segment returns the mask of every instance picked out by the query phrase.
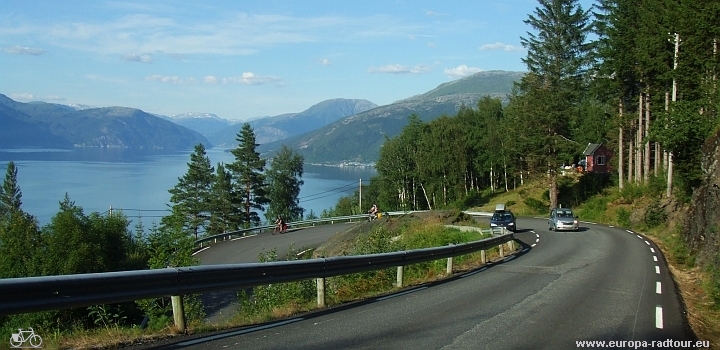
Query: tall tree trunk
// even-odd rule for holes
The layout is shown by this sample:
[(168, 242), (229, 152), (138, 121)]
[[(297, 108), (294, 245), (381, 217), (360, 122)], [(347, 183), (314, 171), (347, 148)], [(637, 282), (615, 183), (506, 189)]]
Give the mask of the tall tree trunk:
[(622, 99), (620, 99), (619, 104), (618, 110), (620, 122), (618, 138), (618, 147), (619, 151), (618, 152), (619, 156), (618, 163), (618, 173), (619, 175), (618, 180), (619, 188), (621, 191), (624, 187), (624, 166), (623, 131), (622, 121), (624, 116), (623, 105)]
[(551, 169), (549, 173), (550, 186), (549, 190), (550, 208), (553, 209), (558, 207), (558, 195), (557, 176), (557, 172), (553, 169)]
[(494, 179), (493, 181), (494, 175), (493, 167), (491, 164), (490, 171), (490, 181), (491, 193), (493, 193), (495, 192), (494, 183)]
[[(672, 152), (669, 152), (668, 157), (668, 167), (667, 184), (666, 195), (669, 199), (672, 195), (673, 168), (673, 156)], [(680, 41), (680, 37), (678, 33), (675, 33), (674, 40), (674, 55), (673, 70), (676, 71), (678, 64), (678, 54)], [(677, 101), (677, 82), (676, 78), (673, 78), (672, 93), (672, 101), (673, 103)]]
[(507, 169), (507, 163), (505, 159), (503, 159), (504, 180), (505, 188), (506, 192), (509, 192), (508, 184)]
[(430, 210), (432, 210), (432, 206), (430, 201), (427, 195), (426, 189), (422, 183), (420, 183), (420, 186), (422, 190), (428, 206), (429, 211)]
[[(628, 148), (628, 172), (627, 177), (628, 183), (632, 183), (633, 181), (634, 161), (633, 163), (634, 155), (634, 143), (632, 137), (628, 137), (630, 138), (628, 142), (629, 143)], [(631, 136), (634, 129), (634, 121), (632, 121), (631, 124), (629, 132)]]
[(648, 92), (645, 99), (645, 115), (644, 138), (645, 145), (644, 156), (644, 170), (643, 179), (645, 184), (649, 183), (650, 169), (650, 164), (651, 156), (650, 151), (651, 147), (649, 138), (650, 118), (650, 101), (651, 99), (650, 92)]
[(642, 178), (642, 149), (643, 121), (644, 94), (640, 93), (639, 97), (638, 114), (637, 130), (636, 134), (635, 161), (635, 183), (639, 184)]

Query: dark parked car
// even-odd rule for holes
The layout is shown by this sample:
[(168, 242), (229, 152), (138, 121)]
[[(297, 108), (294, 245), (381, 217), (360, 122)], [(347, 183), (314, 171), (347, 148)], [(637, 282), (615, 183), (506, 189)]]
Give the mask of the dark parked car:
[(556, 230), (554, 231), (567, 230), (578, 231), (579, 227), (578, 221), (578, 217), (574, 214), (570, 208), (556, 208), (551, 211), (550, 216), (548, 222), (549, 230)]
[(494, 213), (490, 220), (490, 225), (492, 229), (503, 227), (513, 232), (517, 231), (516, 222), (516, 218), (510, 210), (506, 210), (504, 204), (498, 204)]

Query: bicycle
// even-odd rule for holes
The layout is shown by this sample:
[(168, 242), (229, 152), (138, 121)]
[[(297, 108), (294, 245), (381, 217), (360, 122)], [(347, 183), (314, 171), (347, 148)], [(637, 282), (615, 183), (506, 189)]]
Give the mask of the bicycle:
[(275, 225), (275, 226), (272, 233), (274, 235), (278, 233), (283, 234), (287, 232), (288, 226), (287, 224), (283, 224), (282, 227), (279, 225)]
[(12, 348), (20, 348), (24, 343), (28, 342), (32, 348), (39, 348), (42, 344), (42, 338), (34, 332), (33, 328), (29, 326), (29, 330), (18, 329), (19, 333), (13, 333), (10, 339), (10, 344)]

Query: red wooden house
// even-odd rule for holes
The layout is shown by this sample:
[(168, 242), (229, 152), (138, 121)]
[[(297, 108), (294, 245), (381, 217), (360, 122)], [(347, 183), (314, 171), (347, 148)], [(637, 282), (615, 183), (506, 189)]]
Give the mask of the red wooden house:
[(585, 162), (585, 172), (606, 173), (611, 172), (610, 161), (613, 154), (610, 150), (601, 143), (599, 144), (589, 143), (583, 153)]

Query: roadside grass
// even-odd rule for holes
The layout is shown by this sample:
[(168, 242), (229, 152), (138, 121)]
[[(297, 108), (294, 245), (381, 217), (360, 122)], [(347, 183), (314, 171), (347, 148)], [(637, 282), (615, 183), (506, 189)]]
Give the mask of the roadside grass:
[[(188, 334), (200, 334), (253, 325), (318, 310), (316, 292), (316, 282), (314, 279), (255, 287), (250, 294), (243, 291), (238, 292), (239, 311), (228, 320), (221, 323), (212, 324), (195, 321), (188, 323)], [(422, 220), (405, 220), (392, 229), (382, 225), (375, 226), (368, 234), (359, 235), (354, 241), (352, 255), (377, 253), (442, 246), (479, 240), (491, 236), (477, 231), (463, 231), (445, 226), (442, 217), (429, 217)], [(396, 268), (326, 278), (326, 306), (331, 307), (359, 300), (388, 294), (413, 286), (425, 284), (447, 278), (445, 259), (404, 266), (403, 287), (396, 287)], [(79, 329), (67, 334), (43, 335), (45, 348), (72, 349), (114, 349), (132, 345), (148, 343), (178, 336), (179, 332), (172, 326), (156, 330), (142, 329), (134, 327), (111, 326), (92, 330)], [(453, 273), (470, 270), (482, 266), (481, 256), (478, 252), (453, 258)], [(499, 259), (499, 249), (495, 247), (486, 251), (486, 260), (491, 261)], [(274, 249), (261, 255), (261, 261), (277, 261), (278, 257)], [(489, 228), (489, 224), (464, 221), (455, 224), (466, 226)], [(310, 250), (297, 259), (311, 258), (312, 254)]]

